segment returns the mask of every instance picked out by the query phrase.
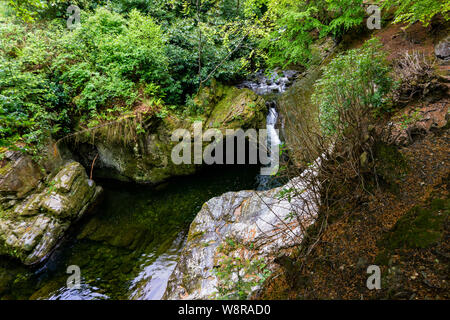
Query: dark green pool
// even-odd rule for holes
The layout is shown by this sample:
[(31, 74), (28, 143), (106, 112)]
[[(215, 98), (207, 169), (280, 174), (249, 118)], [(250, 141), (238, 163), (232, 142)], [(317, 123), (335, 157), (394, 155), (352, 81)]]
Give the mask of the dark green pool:
[[(97, 181), (105, 190), (103, 200), (96, 212), (87, 217), (77, 225), (66, 239), (43, 266), (32, 268), (27, 268), (4, 257), (0, 257), (0, 298), (5, 299), (159, 299), (165, 290), (167, 279), (174, 268), (189, 225), (203, 204), (211, 198), (227, 192), (255, 188), (255, 178), (259, 171), (259, 167), (239, 166), (223, 166), (206, 169), (195, 176), (174, 179), (156, 188), (140, 185), (120, 183), (116, 181)], [(80, 266), (82, 283), (80, 289), (68, 289), (66, 283), (68, 278), (67, 267), (73, 265)]]

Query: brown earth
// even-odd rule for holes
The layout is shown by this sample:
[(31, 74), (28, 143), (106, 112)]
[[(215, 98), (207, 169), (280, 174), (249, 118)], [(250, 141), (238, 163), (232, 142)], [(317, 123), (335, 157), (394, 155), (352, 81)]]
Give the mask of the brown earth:
[[(397, 176), (394, 183), (395, 188), (384, 187), (376, 188), (371, 195), (357, 201), (348, 203), (345, 212), (339, 212), (329, 222), (313, 249), (307, 257), (295, 255), (295, 251), (289, 262), (280, 263), (280, 269), (271, 276), (257, 298), (268, 299), (450, 299), (449, 285), (450, 229), (448, 214), (448, 203), (450, 187), (450, 131), (448, 123), (448, 94), (443, 98), (430, 104), (425, 101), (412, 101), (392, 116), (392, 120), (404, 113), (409, 114), (418, 110), (422, 115), (435, 114), (414, 124), (425, 128), (413, 140), (397, 149), (407, 162), (406, 174)], [(419, 247), (399, 246), (386, 250), (385, 239), (399, 229), (398, 225), (418, 207), (425, 212), (431, 208), (433, 199), (444, 199), (446, 207), (437, 213), (445, 217), (442, 233), (438, 240)], [(401, 25), (389, 24), (387, 27), (374, 33), (381, 41), (388, 52), (388, 59), (393, 62), (406, 52), (418, 51), (433, 58), (435, 45), (448, 34), (448, 25), (424, 28), (419, 24), (415, 24), (406, 29)], [(382, 277), (382, 290), (369, 290), (365, 284), (368, 278), (367, 269), (369, 265), (380, 265)], [(349, 42), (348, 48), (357, 48), (371, 36), (366, 36)], [(448, 66), (440, 62), (436, 71), (444, 76), (449, 77)], [(402, 167), (398, 164), (399, 174)]]
[[(272, 277), (261, 297), (265, 299), (360, 299), (385, 298), (446, 299), (450, 298), (449, 283), (449, 267), (450, 249), (449, 244), (450, 228), (447, 217), (444, 234), (440, 242), (430, 247), (415, 249), (408, 248), (395, 250), (388, 264), (381, 267), (384, 287), (379, 291), (369, 291), (366, 286), (367, 275), (366, 270), (369, 265), (377, 264), (377, 256), (381, 254), (383, 248), (379, 243), (401, 218), (415, 206), (427, 206), (430, 199), (449, 199), (450, 183), (450, 129), (446, 128), (428, 134), (400, 151), (408, 160), (408, 174), (398, 181), (398, 193), (378, 189), (364, 204), (349, 204), (352, 208), (328, 226), (317, 245), (306, 260), (296, 261), (297, 266), (305, 262), (304, 268), (293, 278), (282, 269)], [(395, 279), (391, 279), (392, 265), (398, 274)]]

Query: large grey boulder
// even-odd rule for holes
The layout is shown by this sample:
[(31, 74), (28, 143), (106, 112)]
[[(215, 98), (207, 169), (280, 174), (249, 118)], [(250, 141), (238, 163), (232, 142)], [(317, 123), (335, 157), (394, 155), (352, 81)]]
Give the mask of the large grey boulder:
[[(315, 220), (317, 209), (315, 195), (311, 192), (302, 190), (307, 188), (301, 177), (291, 180), (285, 187), (259, 192), (252, 191), (230, 192), (206, 202), (190, 226), (187, 242), (182, 252), (178, 263), (169, 280), (167, 288), (163, 299), (214, 299), (219, 297), (217, 288), (221, 285), (221, 280), (213, 269), (224, 263), (235, 263), (229, 261), (263, 261), (269, 270), (275, 267), (273, 262), (278, 255), (301, 242), (304, 230)], [(231, 281), (250, 279), (254, 282), (258, 282), (259, 275), (249, 274), (252, 270), (244, 268), (238, 273), (230, 275)], [(292, 197), (293, 193), (287, 190), (300, 191), (301, 195)], [(257, 289), (257, 285), (250, 290), (249, 295)], [(293, 217), (292, 213), (298, 214)]]
[(69, 162), (62, 166), (53, 177), (47, 175), (27, 156), (18, 152), (7, 152), (0, 171), (0, 255), (9, 255), (17, 258), (27, 265), (31, 265), (40, 262), (46, 258), (73, 222), (79, 219), (90, 207), (94, 203), (101, 191), (101, 187), (97, 187), (93, 181), (89, 180), (83, 167), (78, 162)]

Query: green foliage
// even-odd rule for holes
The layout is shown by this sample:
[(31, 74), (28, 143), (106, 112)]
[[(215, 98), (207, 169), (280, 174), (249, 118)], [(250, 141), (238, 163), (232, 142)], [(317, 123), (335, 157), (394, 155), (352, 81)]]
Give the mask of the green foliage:
[(106, 4), (107, 0), (36, 0), (7, 0), (9, 8), (11, 8), (17, 17), (18, 17), (25, 22), (32, 23), (40, 18), (43, 19), (66, 18), (66, 10), (71, 5), (75, 5), (82, 9), (94, 9), (99, 5)]
[(1, 2), (0, 5), (0, 19), (11, 16), (15, 13), (14, 12), (10, 6), (6, 3), (5, 2)]
[(166, 84), (167, 102), (171, 104), (183, 104), (187, 96), (197, 92), (201, 82), (206, 80), (211, 73), (213, 78), (221, 82), (228, 82), (235, 81), (245, 75), (246, 68), (251, 68), (260, 64), (261, 60), (257, 46), (257, 40), (246, 36), (252, 29), (256, 34), (258, 29), (254, 28), (252, 15), (246, 15), (251, 1), (247, 0), (203, 0), (199, 2), (199, 9), (197, 13), (197, 0), (114, 0), (111, 5), (114, 9), (120, 12), (127, 13), (134, 9), (148, 13), (161, 27), (167, 37), (166, 54), (168, 58), (171, 81)]
[(110, 3), (115, 12), (116, 11), (122, 13), (127, 13), (135, 9), (143, 13), (147, 14), (151, 16), (160, 24), (168, 24), (172, 21), (183, 16), (183, 7), (184, 1), (176, 0), (115, 0)]
[[(66, 27), (68, 1), (42, 1), (43, 10), (30, 10), (35, 13), (26, 22), (36, 21), (32, 24), (24, 24), (9, 17), (1, 27), (0, 76), (1, 144), (10, 146), (18, 142), (28, 145), (39, 144), (51, 135), (57, 138), (68, 133), (80, 124), (94, 126), (103, 120), (113, 121), (114, 117), (130, 111), (138, 104), (157, 105), (181, 105), (196, 93), (201, 82), (210, 77), (223, 82), (234, 81), (244, 75), (246, 67), (254, 67), (256, 42), (246, 37), (245, 3), (238, 0), (216, 1), (202, 1), (197, 15), (196, 1), (175, 0), (171, 1), (153, 0), (113, 0), (107, 7), (96, 7), (105, 2), (79, 0), (69, 2), (86, 9), (96, 8), (93, 12), (82, 9), (80, 26), (71, 32)], [(15, 11), (33, 7), (33, 1), (14, 1)], [(162, 108), (157, 116), (164, 117), (174, 108)], [(202, 111), (189, 105), (189, 114)]]
[[(10, 146), (15, 142), (20, 140), (25, 144), (35, 144), (43, 142), (50, 133), (57, 133), (62, 127), (54, 123), (65, 124), (69, 121), (67, 111), (63, 107), (68, 100), (63, 87), (55, 76), (48, 72), (48, 62), (57, 45), (59, 34), (58, 29), (53, 32), (37, 29), (29, 33), (25, 26), (5, 23), (0, 28), (0, 137), (0, 146)], [(46, 38), (50, 41), (41, 41)]]
[(35, 0), (8, 0), (9, 6), (14, 10), (15, 14), (26, 22), (32, 22), (39, 11), (45, 9), (48, 5), (47, 1)]
[[(68, 0), (7, 0), (8, 7), (29, 24), (23, 24), (8, 18), (1, 27), (0, 74), (0, 108), (2, 145), (11, 145), (15, 140), (27, 144), (39, 143), (46, 135), (65, 135), (79, 124), (114, 118), (140, 104), (163, 105), (185, 105), (185, 114), (197, 114), (203, 111), (192, 101), (201, 84), (206, 86), (211, 77), (223, 83), (234, 82), (245, 76), (248, 71), (265, 67), (264, 60), (272, 67), (294, 64), (306, 65), (311, 62), (312, 54), (311, 46), (317, 39), (330, 35), (338, 39), (346, 32), (362, 23), (364, 15), (362, 0), (202, 0), (198, 9), (196, 0), (120, 0), (102, 1), (73, 0), (69, 2), (82, 8), (81, 26), (70, 32), (66, 27)], [(321, 98), (321, 116), (326, 129), (329, 133), (336, 129), (336, 111), (348, 109), (350, 105), (363, 105), (373, 111), (384, 112), (388, 106), (387, 94), (392, 81), (387, 77), (388, 68), (381, 64), (380, 55), (366, 51), (362, 57), (352, 50), (346, 58), (335, 59), (322, 81)], [(392, 0), (385, 3), (390, 6), (397, 6), (397, 19), (421, 20), (425, 23), (439, 10), (447, 17), (449, 1), (428, 0), (399, 2)], [(161, 110), (160, 115), (165, 116), (167, 108)], [(341, 109), (336, 108), (336, 103), (343, 104)], [(354, 76), (348, 71), (356, 69)]]
[(83, 14), (81, 27), (72, 32), (68, 31), (56, 21), (40, 28), (31, 29), (21, 24), (7, 23), (1, 27), (0, 82), (0, 93), (1, 145), (11, 146), (15, 142), (22, 141), (26, 144), (39, 144), (46, 138), (63, 128), (62, 134), (67, 134), (72, 127), (71, 122), (79, 118), (84, 121), (96, 118), (109, 106), (114, 105), (118, 114), (131, 107), (139, 99), (144, 99), (140, 92), (149, 92), (139, 89), (153, 87), (152, 96), (164, 96), (164, 91), (159, 84), (167, 83), (170, 79), (167, 73), (167, 60), (165, 56), (165, 44), (160, 27), (155, 24), (152, 19), (133, 9), (126, 18), (101, 7), (92, 14)]
[(276, 8), (276, 29), (267, 37), (261, 43), (262, 47), (268, 49), (269, 61), (270, 66), (281, 65), (286, 66), (290, 64), (306, 64), (311, 56), (310, 46), (314, 39), (311, 32), (322, 27), (321, 22), (316, 18), (317, 8), (304, 2), (290, 1), (285, 1), (283, 11), (281, 6)]
[(405, 23), (412, 24), (418, 21), (422, 23), (424, 26), (428, 26), (434, 16), (441, 14), (447, 22), (450, 18), (450, 0), (388, 0), (384, 1), (378, 0), (382, 2), (384, 8), (388, 9), (395, 8), (395, 23)]
[(265, 37), (261, 43), (262, 47), (268, 50), (269, 59), (268, 60), (269, 65), (274, 66), (281, 65), (285, 67), (290, 64), (295, 64), (306, 65), (312, 57), (311, 44), (317, 39), (329, 35), (339, 38), (346, 32), (352, 28), (361, 24), (365, 13), (362, 4), (362, 0), (314, 0), (310, 1), (286, 0), (279, 1), (273, 0), (267, 0), (267, 5), (268, 9), (265, 18), (273, 22), (272, 31)]
[(367, 131), (368, 121), (378, 114), (388, 111), (390, 104), (389, 94), (392, 89), (394, 83), (390, 75), (391, 69), (382, 50), (382, 44), (374, 37), (365, 43), (362, 48), (351, 50), (335, 58), (325, 67), (323, 76), (315, 85), (315, 92), (312, 99), (320, 107), (320, 119), (323, 131), (328, 135), (343, 135), (348, 126), (364, 126)]
[[(169, 100), (167, 102), (174, 104), (183, 104), (187, 96), (197, 92), (201, 81), (205, 81), (212, 72), (212, 78), (225, 83), (235, 81), (245, 75), (246, 69), (258, 63), (258, 59), (254, 53), (257, 46), (256, 40), (244, 36), (249, 32), (250, 24), (244, 19), (236, 19), (244, 15), (244, 6), (234, 10), (232, 4), (238, 1), (202, 1), (201, 11), (198, 18), (194, 2), (184, 6), (184, 14), (179, 18), (172, 20), (170, 24), (164, 23), (163, 27), (167, 36), (167, 49), (166, 53), (169, 61), (169, 72), (173, 80), (167, 88)], [(199, 70), (199, 61), (202, 65)], [(201, 83), (205, 86), (209, 83)]]
[(165, 45), (160, 28), (153, 21), (150, 17), (143, 15), (135, 10), (130, 12), (128, 19), (119, 14), (101, 8), (96, 10), (94, 15), (87, 16), (82, 20), (81, 27), (68, 34), (65, 40), (65, 55), (61, 55), (56, 64), (63, 80), (70, 87), (71, 95), (76, 97), (74, 102), (81, 111), (87, 111), (90, 117), (95, 117), (100, 108), (112, 103), (121, 104), (128, 108), (138, 99), (138, 86), (148, 87), (154, 83), (161, 83), (167, 80), (167, 60), (164, 54)]
[(329, 21), (324, 30), (321, 34), (330, 34), (337, 38), (341, 37), (343, 33), (348, 31), (354, 27), (360, 25), (363, 21), (365, 13), (364, 9), (362, 5), (363, 2), (358, 0), (326, 0), (328, 5), (327, 9), (329, 17)]
[(242, 300), (248, 299), (249, 295), (254, 287), (261, 286), (271, 273), (264, 261), (264, 258), (258, 258), (250, 257), (249, 254), (253, 248), (252, 244), (248, 249), (243, 244), (238, 244), (231, 238), (226, 240), (224, 244), (220, 245), (218, 251), (220, 257), (214, 272), (218, 279), (217, 292), (215, 298), (221, 300), (237, 299)]

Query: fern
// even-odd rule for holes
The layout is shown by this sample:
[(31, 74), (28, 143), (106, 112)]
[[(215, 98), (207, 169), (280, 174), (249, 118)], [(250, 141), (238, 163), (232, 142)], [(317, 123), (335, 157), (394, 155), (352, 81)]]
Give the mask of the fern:
[(428, 26), (434, 16), (440, 13), (447, 22), (450, 18), (449, 14), (450, 10), (450, 0), (391, 0), (383, 1), (379, 0), (379, 2), (384, 2), (383, 7), (388, 9), (395, 8), (395, 23), (405, 23), (412, 24), (418, 21), (422, 23), (424, 26)]
[(287, 0), (268, 0), (268, 9), (266, 18), (275, 22), (274, 29), (270, 36), (262, 41), (262, 47), (269, 50), (269, 57), (268, 62), (270, 66), (282, 65), (284, 67), (290, 64), (295, 64), (306, 65), (311, 59), (312, 55), (310, 46), (316, 38), (331, 35), (335, 38), (339, 38), (346, 32), (362, 23), (365, 13), (361, 0), (317, 0), (309, 1)]
[(325, 29), (325, 34), (331, 34), (335, 37), (340, 37), (344, 33), (356, 26), (360, 25), (363, 21), (365, 13), (362, 5), (362, 1), (358, 0), (327, 0), (328, 6), (328, 10), (334, 17)]

